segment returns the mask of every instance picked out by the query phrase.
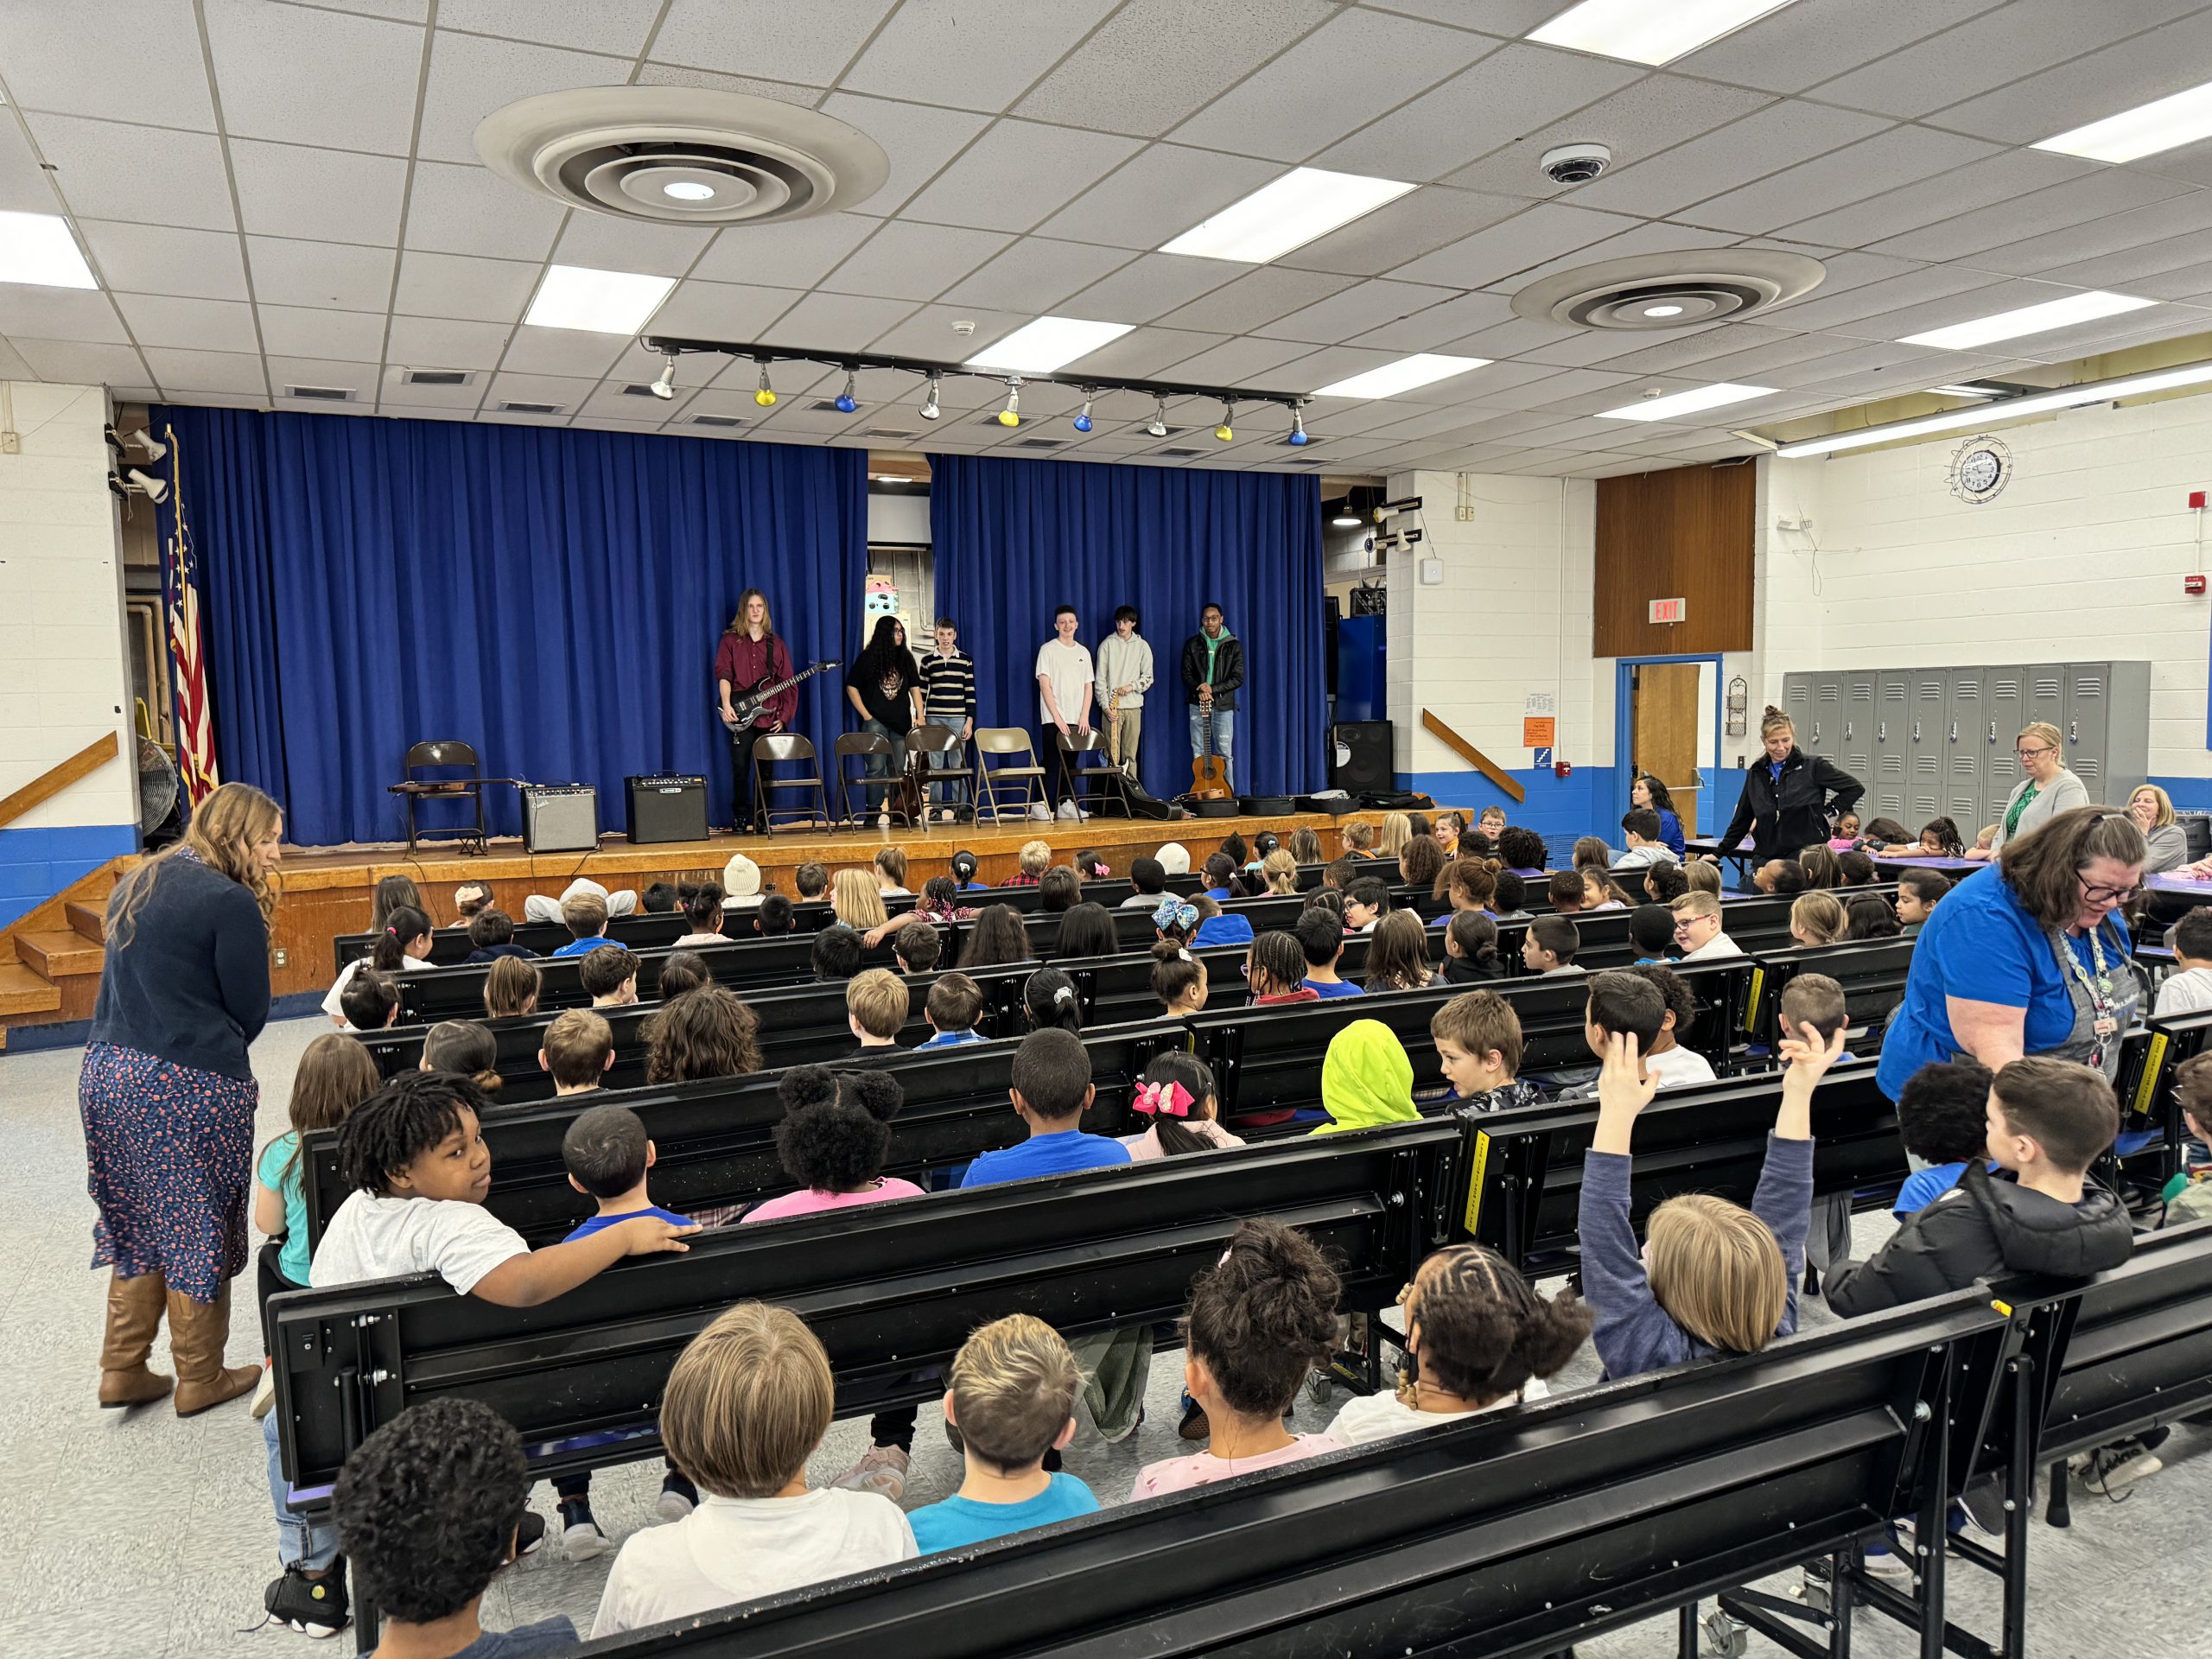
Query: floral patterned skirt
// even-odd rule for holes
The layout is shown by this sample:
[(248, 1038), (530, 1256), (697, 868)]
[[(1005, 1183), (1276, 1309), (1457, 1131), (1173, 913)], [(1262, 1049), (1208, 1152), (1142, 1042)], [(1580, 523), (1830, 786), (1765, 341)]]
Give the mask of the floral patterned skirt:
[(99, 1210), (92, 1267), (111, 1266), (126, 1279), (161, 1271), (171, 1289), (213, 1303), (247, 1263), (247, 1219), (258, 1084), (162, 1061), (134, 1049), (99, 1043), (88, 1047), (79, 1081), (79, 1102), (88, 1158), (88, 1190)]

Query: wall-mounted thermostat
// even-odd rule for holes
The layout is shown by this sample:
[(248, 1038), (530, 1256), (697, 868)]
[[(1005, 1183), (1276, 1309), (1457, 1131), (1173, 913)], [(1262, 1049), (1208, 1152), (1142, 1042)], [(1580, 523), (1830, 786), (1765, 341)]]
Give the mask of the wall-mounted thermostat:
[(1419, 580), (1424, 585), (1441, 585), (1445, 580), (1444, 563), (1440, 558), (1431, 557), (1420, 560), (1419, 571)]

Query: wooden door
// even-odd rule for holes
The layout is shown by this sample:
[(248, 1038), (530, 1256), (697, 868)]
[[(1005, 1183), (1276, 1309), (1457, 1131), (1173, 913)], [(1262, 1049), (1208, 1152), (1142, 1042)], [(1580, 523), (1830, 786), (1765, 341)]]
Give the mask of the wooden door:
[(1630, 759), (1637, 767), (1668, 785), (1686, 836), (1698, 835), (1701, 801), (1696, 788), (1700, 761), (1698, 754), (1700, 664), (1694, 663), (1637, 664), (1632, 667)]

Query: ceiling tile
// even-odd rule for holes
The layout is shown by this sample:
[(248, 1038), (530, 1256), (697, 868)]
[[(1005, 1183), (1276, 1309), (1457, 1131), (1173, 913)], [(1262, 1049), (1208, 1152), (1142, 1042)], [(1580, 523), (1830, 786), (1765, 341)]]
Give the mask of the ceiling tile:
[(1820, 3), (1786, 5), (1669, 66), (1688, 74), (1785, 93), (1797, 92), (1843, 74), (1917, 41), (1996, 8), (2003, 0), (1820, 0)]
[[(594, 212), (572, 212), (551, 256), (553, 260), (563, 264), (679, 277), (691, 270), (716, 233), (712, 228), (641, 224)], [(529, 251), (518, 247), (509, 257)]]
[(1976, 262), (1994, 270), (2021, 274), (2049, 274), (2062, 264), (2073, 264), (2101, 256), (2120, 253), (2177, 235), (2190, 235), (2212, 226), (2212, 192), (2193, 192), (2126, 211), (2117, 211), (2038, 236), (2027, 236), (1978, 254)]
[(881, 146), (891, 162), (886, 185), (864, 202), (853, 204), (879, 215), (894, 213), (986, 128), (989, 118), (973, 112), (943, 109), (838, 92), (831, 94), (821, 105), (823, 111), (862, 130)]
[(1982, 96), (1945, 106), (1931, 118), (1935, 124), (2012, 143), (2030, 143), (2202, 84), (2212, 50), (2212, 12), (2202, 11), (2063, 63)]
[(472, 137), (477, 125), (493, 111), (524, 97), (568, 88), (620, 85), (626, 81), (631, 64), (621, 58), (575, 52), (530, 43), (461, 34), (442, 29), (435, 31), (416, 151), (420, 158), (465, 163), (478, 160)]
[(1183, 123), (1173, 134), (1177, 142), (1290, 162), (1300, 162), (1500, 47), (1496, 40), (1378, 12), (1349, 8)]
[(825, 87), (719, 73), (692, 67), (649, 62), (638, 72), (635, 84), (694, 87), (733, 92), (811, 108), (817, 105), (826, 93)]
[(193, 230), (82, 219), (76, 226), (92, 256), (103, 284), (112, 290), (181, 295), (212, 299), (244, 301), (250, 297), (238, 238), (234, 232)]
[(537, 286), (541, 267), (530, 264), (410, 251), (404, 252), (391, 308), (406, 314), (508, 323), (518, 322)]
[[(947, 305), (926, 305), (915, 308), (887, 327), (872, 341), (872, 349), (881, 353), (943, 362), (959, 362), (969, 357), (1033, 319), (1034, 313), (1002, 313)], [(953, 333), (955, 322), (972, 323), (972, 331), (965, 335)]]
[(1812, 214), (1860, 200), (1895, 186), (1953, 172), (1999, 154), (1997, 147), (1984, 141), (1929, 129), (1899, 127), (1786, 168), (1759, 181), (1677, 212), (1677, 219), (1749, 234), (1770, 232)]
[(1141, 148), (1135, 139), (1029, 122), (1003, 121), (996, 124), (906, 205), (904, 216), (941, 223), (1008, 231), (1022, 231), (1043, 219)]
[(1112, 10), (1116, 0), (1056, 0), (1046, 6), (1031, 0), (905, 0), (839, 83), (850, 90), (899, 97), (925, 87), (930, 102), (995, 113), (1006, 108)]
[(245, 228), (251, 233), (389, 246), (397, 242), (408, 165), (400, 158), (245, 140), (232, 140), (229, 148)]
[(1015, 240), (1009, 234), (895, 220), (884, 223), (876, 233), (820, 283), (821, 287), (836, 292), (912, 300), (928, 300)]
[(1387, 324), (1359, 334), (1351, 343), (1406, 352), (1435, 350), (1448, 341), (1514, 318), (1507, 297), (1486, 293), (1472, 293), (1444, 302), (1399, 321)]
[(1601, 143), (1611, 149), (1617, 164), (1625, 166), (1750, 114), (1772, 101), (1770, 95), (1662, 73), (1646, 76), (1573, 115), (1535, 130), (1447, 176), (1446, 182), (1460, 188), (1550, 198), (1580, 188), (1556, 184), (1541, 171), (1536, 162), (1546, 150), (1567, 143)]
[(328, 405), (338, 411), (364, 412), (373, 406), (382, 377), (377, 363), (271, 355), (267, 360), (268, 378), (277, 406), (315, 407), (312, 400), (295, 400), (286, 397), (287, 387), (300, 386), (348, 389), (356, 394), (354, 404)]
[(1796, 100), (1787, 100), (1766, 106), (1742, 120), (1694, 138), (1660, 156), (1618, 168), (1574, 193), (1573, 200), (1580, 206), (1622, 209), (1650, 216), (1662, 215), (1873, 134), (1891, 124), (1875, 117)]
[(602, 376), (630, 342), (623, 337), (600, 332), (534, 327), (517, 327), (500, 365), (502, 370), (575, 378)]
[(215, 124), (194, 8), (180, 3), (133, 7), (127, 27), (99, 28), (96, 42), (87, 38), (88, 15), (80, 0), (10, 0), (0, 10), (0, 54), (10, 94), (21, 107), (213, 132)]
[(569, 414), (589, 396), (598, 385), (597, 380), (504, 372), (493, 376), (486, 392), (485, 407), (488, 414), (505, 401), (553, 403)]
[[(1028, 236), (947, 289), (943, 297), (950, 303), (1014, 310), (1027, 307), (1038, 313), (1065, 311), (1061, 302), (1126, 264), (1130, 257), (1126, 250)], [(1099, 321), (1133, 322), (1136, 318), (1087, 313)]]
[(220, 141), (211, 134), (188, 133), (64, 116), (27, 112), (25, 118), (73, 214), (227, 231), (235, 226)]
[(1043, 234), (1136, 249), (1155, 249), (1281, 175), (1284, 169), (1274, 162), (1168, 144), (1152, 144), (1069, 203), (1039, 227)]
[(1506, 409), (1547, 410), (1567, 399), (1582, 398), (1594, 392), (1611, 392), (1621, 388), (1659, 385), (1669, 390), (1684, 389), (1694, 382), (1672, 382), (1655, 377), (1629, 375), (1593, 369), (1573, 369), (1541, 372), (1510, 386), (1503, 382), (1535, 365), (1498, 364), (1479, 372), (1468, 383), (1487, 404)]
[[(1244, 338), (1232, 339), (1168, 365), (1177, 379), (1203, 385), (1236, 386), (1250, 385), (1274, 374), (1281, 365), (1308, 355), (1308, 349), (1303, 343)], [(1306, 389), (1285, 384), (1274, 389), (1296, 391)]]
[(245, 0), (200, 0), (221, 102), (224, 130), (232, 136), (405, 156), (410, 150), (425, 36), (422, 26)]
[[(1310, 393), (1321, 387), (1397, 360), (1395, 353), (1363, 347), (1336, 345), (1300, 358), (1270, 372), (1272, 384), (1283, 390)], [(1389, 399), (1406, 405), (1408, 419), (1422, 406), (1436, 405), (1477, 397), (1483, 391), (1473, 378), (1483, 372), (1478, 368)], [(1329, 400), (1331, 406), (1338, 406), (1338, 400)]]
[(630, 58), (641, 52), (662, 7), (662, 0), (590, 0), (589, 4), (548, 5), (542, 0), (441, 0), (437, 19), (442, 28), (498, 35)]
[(13, 341), (16, 353), (43, 380), (96, 385), (142, 378), (148, 372), (137, 350), (126, 345), (92, 344), (79, 341), (20, 338)]
[[(1980, 208), (2005, 202), (2098, 169), (2098, 165), (2073, 157), (2024, 149), (2005, 151), (1951, 171), (1789, 224), (1785, 230), (1789, 236), (1842, 247), (1859, 247)], [(1925, 129), (1902, 129), (1916, 134)]]
[(2027, 240), (2188, 192), (2189, 187), (2170, 181), (2108, 167), (2069, 181), (1980, 210), (1957, 215), (1872, 245), (1877, 251), (1910, 258), (1929, 260), (1964, 259), (1991, 253), (1993, 263), (2001, 263), (2005, 251)]
[[(397, 315), (391, 318), (384, 358), (393, 365), (420, 368), (488, 369), (499, 365), (513, 329), (505, 324)], [(407, 391), (430, 391), (437, 388), (408, 388)]]
[(1850, 327), (1863, 335), (1862, 320), (1934, 300), (1989, 289), (2001, 280), (1992, 274), (1963, 268), (1928, 267), (1830, 292), (1816, 288), (1809, 296), (1765, 313), (1765, 320), (1775, 327), (1809, 332)]
[(1322, 344), (1339, 343), (1372, 329), (1404, 321), (1454, 296), (1452, 289), (1378, 279), (1360, 283), (1320, 301), (1261, 326), (1253, 332), (1274, 337)]
[(691, 276), (721, 281), (794, 288), (811, 286), (878, 228), (880, 219), (849, 213), (832, 213), (787, 223), (724, 228), (695, 264)]
[(1551, 276), (1595, 263), (1649, 254), (1711, 250), (1729, 241), (1727, 234), (1669, 222), (1632, 223), (1630, 228), (1554, 258), (1515, 272), (1503, 287), (1516, 290)]
[(800, 290), (705, 282), (695, 277), (679, 283), (651, 319), (650, 332), (671, 337), (752, 344), (779, 316), (802, 296)]
[(434, 410), (450, 410), (456, 418), (469, 419), (483, 403), (488, 375), (476, 374), (460, 385), (410, 385), (404, 378), (405, 367), (458, 368), (468, 366), (459, 363), (425, 361), (388, 368), (382, 377), (378, 400), (379, 410), (416, 415)]
[(1457, 288), (1476, 288), (1501, 283), (1516, 273), (1639, 226), (1639, 221), (1617, 214), (1556, 203), (1538, 203), (1521, 214), (1396, 268), (1392, 274), (1402, 280), (1428, 282)]
[(245, 239), (256, 297), (262, 302), (383, 312), (391, 302), (395, 253), (386, 249), (302, 240), (249, 236)]
[(149, 368), (166, 392), (194, 391), (265, 394), (270, 387), (265, 367), (261, 356), (175, 348), (149, 347), (143, 353)]
[(673, 0), (652, 51), (657, 59), (714, 69), (738, 69), (771, 79), (831, 85), (893, 6), (895, 0), (810, 0), (801, 6), (785, 0)]
[(1033, 119), (1080, 124), (1100, 122), (1102, 112), (1110, 111), (1112, 129), (1156, 137), (1207, 104), (1312, 29), (1328, 21), (1338, 9), (1326, 0), (1216, 0), (1195, 8), (1185, 0), (1129, 0), (1015, 107), (1020, 114)]
[(385, 318), (372, 313), (268, 305), (257, 307), (263, 351), (272, 356), (338, 358), (350, 360), (378, 361), (385, 356)]
[(13, 122), (0, 124), (0, 210), (52, 213), (61, 210), (53, 184), (22, 130)]
[[(144, 372), (134, 352), (127, 348), (78, 346), (67, 342), (48, 342), (64, 353), (99, 352), (117, 353), (100, 371), (85, 381), (87, 385), (111, 384), (128, 376), (143, 376)], [(45, 376), (4, 340), (0, 340), (0, 379), (12, 378), (28, 380), (44, 378), (66, 381), (67, 375)]]
[(182, 297), (126, 294), (116, 296), (117, 303), (139, 345), (188, 347), (207, 351), (251, 353), (263, 349), (254, 326), (253, 308), (239, 302)]
[[(1228, 335), (1159, 327), (1137, 327), (1083, 359), (1084, 369), (1091, 373), (1136, 379), (1160, 374), (1173, 365), (1185, 364), (1200, 353), (1227, 343)], [(1110, 407), (1128, 412), (1134, 394), (1118, 394), (1108, 399)], [(1138, 412), (1149, 406), (1139, 404)]]
[(1320, 152), (1313, 160), (1319, 166), (1404, 180), (1438, 181), (1498, 147), (1628, 86), (1646, 73), (1641, 67), (1516, 42), (1486, 56), (1452, 79), (1380, 118), (1363, 130)]
[(1243, 264), (1149, 252), (1141, 255), (1096, 283), (1067, 298), (1067, 315), (1135, 322), (1146, 322), (1193, 300), (1251, 269)]
[(520, 258), (542, 258), (550, 251), (567, 210), (554, 201), (526, 193), (482, 166), (420, 161), (416, 166), (408, 198), (404, 245), (432, 251)]
[(847, 351), (861, 350), (916, 308), (910, 302), (814, 292), (798, 302), (761, 335), (762, 342), (803, 349)]
[(1324, 299), (1352, 285), (1354, 278), (1262, 265), (1160, 319), (1166, 327), (1238, 334)]
[(109, 295), (97, 291), (11, 283), (0, 285), (0, 335), (123, 344), (129, 340)]
[(2200, 276), (2207, 261), (2212, 261), (2212, 231), (2198, 231), (2038, 272), (2046, 280), (2091, 288), (2124, 291), (2145, 297), (2180, 299), (2202, 292), (2205, 286)]

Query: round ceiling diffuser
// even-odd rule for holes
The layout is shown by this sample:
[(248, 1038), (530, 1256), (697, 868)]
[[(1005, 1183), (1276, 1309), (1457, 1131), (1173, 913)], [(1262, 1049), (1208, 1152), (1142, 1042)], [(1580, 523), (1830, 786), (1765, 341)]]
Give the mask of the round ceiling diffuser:
[(765, 99), (728, 92), (676, 86), (628, 86), (562, 91), (524, 99), (493, 112), (474, 130), (476, 149), (488, 167), (525, 188), (578, 208), (630, 219), (684, 225), (752, 224), (797, 219), (855, 206), (876, 192), (888, 177), (888, 158), (874, 139), (846, 124), (817, 111)]
[(1618, 330), (1663, 330), (1740, 318), (1801, 297), (1822, 282), (1826, 270), (1819, 261), (1802, 255), (1764, 250), (1732, 248), (1624, 257), (1567, 270), (1531, 284), (1512, 296), (1512, 308), (1522, 317), (1582, 327)]

